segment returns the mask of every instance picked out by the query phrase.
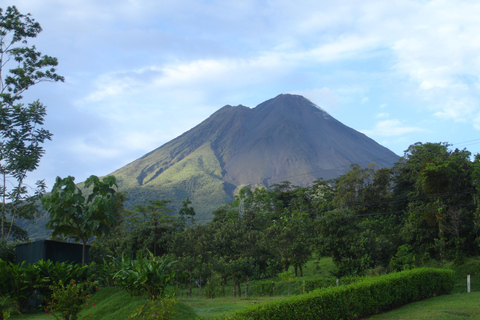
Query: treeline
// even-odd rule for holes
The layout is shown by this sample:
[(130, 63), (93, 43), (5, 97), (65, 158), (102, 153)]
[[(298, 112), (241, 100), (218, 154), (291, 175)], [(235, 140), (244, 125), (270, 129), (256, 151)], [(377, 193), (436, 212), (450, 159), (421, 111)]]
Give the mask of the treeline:
[(350, 171), (332, 181), (317, 180), (310, 187), (299, 187), (285, 181), (270, 188), (242, 189), (231, 203), (215, 210), (213, 221), (203, 224), (195, 222), (195, 212), (187, 198), (177, 218), (169, 215), (168, 200), (152, 201), (131, 211), (123, 211), (113, 232), (94, 241), (89, 255), (95, 260), (125, 256), (134, 257), (137, 251), (149, 251), (157, 255), (175, 256), (177, 272), (185, 274), (191, 289), (195, 281), (198, 286), (216, 280), (224, 291), (227, 280), (233, 280), (234, 295), (248, 279), (274, 276), (293, 267), (296, 275), (301, 276), (306, 262), (314, 256), (331, 256), (338, 269), (338, 275), (361, 274), (370, 269), (385, 270), (402, 270), (433, 261), (460, 260), (479, 253), (479, 212), (477, 200), (480, 194), (480, 155), (473, 158), (468, 150), (450, 150), (447, 143), (418, 143), (409, 147), (405, 154), (393, 168), (377, 168), (374, 164), (364, 168), (352, 164)]

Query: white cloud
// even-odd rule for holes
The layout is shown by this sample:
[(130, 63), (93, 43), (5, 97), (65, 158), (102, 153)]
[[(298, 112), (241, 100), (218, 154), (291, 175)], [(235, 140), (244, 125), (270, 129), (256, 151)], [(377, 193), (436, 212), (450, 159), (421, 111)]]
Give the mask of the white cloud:
[(375, 118), (388, 118), (390, 115), (387, 113), (379, 113), (375, 115)]
[(371, 130), (362, 130), (363, 133), (369, 136), (382, 137), (394, 137), (412, 133), (425, 131), (423, 128), (404, 125), (402, 122), (396, 119), (386, 119), (388, 120), (383, 120), (376, 123), (375, 128)]

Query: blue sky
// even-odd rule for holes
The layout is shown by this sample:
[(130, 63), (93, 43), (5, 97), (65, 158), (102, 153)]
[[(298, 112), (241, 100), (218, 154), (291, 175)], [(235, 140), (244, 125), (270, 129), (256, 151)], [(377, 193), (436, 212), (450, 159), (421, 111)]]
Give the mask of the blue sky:
[(457, 0), (414, 1), (410, 0), (319, 1), (253, 0), (226, 1), (204, 0), (41, 0), (17, 0), (10, 2), (23, 13), (29, 13), (43, 26), (43, 32), (32, 42), (43, 53), (59, 58), (59, 73), (65, 76), (65, 83), (41, 83), (27, 93), (27, 101), (39, 99), (48, 106), (46, 126), (55, 136), (45, 145), (46, 153), (38, 170), (30, 175), (31, 180), (46, 179), (50, 189), (55, 177), (71, 175), (81, 182), (91, 174), (106, 175), (185, 132), (226, 104), (253, 107), (281, 93), (291, 93), (303, 95), (345, 124), (367, 135), (399, 155), (415, 142), (448, 142), (459, 148), (466, 148), (475, 154), (480, 152), (480, 5), (479, 1)]

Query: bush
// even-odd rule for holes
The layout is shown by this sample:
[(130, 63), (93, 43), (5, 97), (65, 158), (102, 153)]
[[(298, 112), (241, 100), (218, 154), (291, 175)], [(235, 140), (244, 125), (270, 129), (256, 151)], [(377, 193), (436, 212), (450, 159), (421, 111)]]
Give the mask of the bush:
[(51, 298), (46, 305), (44, 311), (49, 313), (57, 318), (68, 320), (77, 320), (79, 312), (86, 306), (88, 306), (88, 300), (90, 300), (89, 292), (98, 284), (95, 282), (88, 282), (78, 283), (73, 281), (65, 285), (61, 280), (58, 284), (50, 286), (52, 293)]
[(348, 319), (364, 317), (386, 310), (392, 309), (403, 305), (435, 295), (446, 294), (452, 290), (454, 282), (454, 271), (429, 268), (422, 268), (370, 278), (348, 285), (315, 290), (309, 293), (282, 300), (273, 301), (243, 310), (234, 315), (233, 319)]
[(31, 280), (34, 276), (34, 271), (32, 266), (23, 262), (18, 265), (11, 262), (0, 260), (0, 297), (4, 297), (4, 294), (8, 294), (11, 300), (15, 302), (20, 311), (22, 310), (29, 296), (34, 292), (35, 282)]
[(153, 256), (153, 254), (149, 252), (149, 258), (144, 258), (139, 250), (136, 260), (132, 260), (122, 257), (122, 261), (120, 269), (114, 276), (119, 286), (132, 295), (141, 295), (146, 294), (148, 299), (151, 300), (160, 299), (164, 294), (167, 286), (171, 284), (175, 278), (175, 272), (171, 271), (174, 262), (168, 258), (161, 258)]
[(41, 294), (43, 301), (48, 301), (53, 292), (51, 287), (58, 284), (59, 282), (66, 283), (70, 283), (73, 281), (80, 282), (88, 280), (88, 266), (82, 266), (78, 264), (74, 264), (65, 262), (53, 262), (49, 260), (41, 260), (34, 263), (32, 266), (34, 270), (32, 280), (35, 284), (35, 287)]
[(0, 241), (0, 260), (3, 260), (9, 262), (15, 263), (16, 257), (15, 248), (15, 244), (13, 243), (8, 243), (5, 241)]

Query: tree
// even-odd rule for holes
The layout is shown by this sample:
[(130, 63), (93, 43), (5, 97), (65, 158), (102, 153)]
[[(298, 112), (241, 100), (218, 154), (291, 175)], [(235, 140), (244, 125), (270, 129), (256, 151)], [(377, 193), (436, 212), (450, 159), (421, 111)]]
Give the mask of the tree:
[[(173, 211), (172, 209), (167, 206), (172, 202), (169, 200), (148, 200), (146, 205), (136, 205), (133, 211), (128, 211), (126, 230), (129, 230), (135, 238), (135, 242), (139, 243), (143, 241), (143, 248), (136, 248), (139, 250), (147, 249), (153, 252), (154, 257), (160, 255), (159, 241), (164, 234), (171, 229), (178, 227), (178, 219), (167, 214)], [(136, 250), (132, 250), (132, 252), (136, 252)]]
[(395, 198), (403, 200), (397, 202), (398, 206), (395, 210), (405, 210), (408, 219), (405, 224), (404, 233), (407, 241), (418, 254), (436, 256), (442, 261), (454, 255), (456, 259), (461, 259), (463, 252), (475, 253), (476, 249), (471, 247), (474, 241), (475, 188), (475, 164), (470, 161), (471, 153), (465, 150), (448, 150), (448, 143), (416, 143), (408, 148), (404, 156), (394, 168)]
[(37, 208), (35, 202), (39, 194), (43, 193), (45, 188), (43, 181), (38, 182), (33, 196), (29, 194), (25, 180), (28, 173), (36, 169), (44, 152), (42, 145), (46, 139), (50, 141), (52, 134), (42, 127), (46, 113), (46, 107), (37, 100), (25, 106), (22, 102), (24, 92), (32, 86), (44, 81), (65, 81), (56, 72), (55, 67), (58, 63), (56, 58), (41, 54), (34, 46), (28, 46), (28, 40), (37, 36), (42, 30), (40, 24), (31, 18), (30, 14), (22, 14), (13, 6), (3, 11), (0, 7), (0, 157), (0, 192), (2, 197), (0, 227), (0, 240), (6, 241), (13, 235), (15, 239), (15, 222), (17, 218), (33, 219)]
[(47, 229), (53, 229), (52, 236), (61, 235), (72, 238), (76, 241), (81, 241), (83, 246), (82, 253), (82, 265), (85, 265), (85, 248), (86, 244), (91, 237), (97, 236), (101, 236), (109, 232), (112, 226), (114, 226), (117, 220), (117, 208), (116, 203), (119, 201), (114, 186), (116, 187), (116, 180), (114, 176), (109, 176), (105, 177), (101, 180), (96, 176), (92, 175), (85, 182), (85, 188), (93, 187), (87, 197), (80, 188), (75, 185), (74, 181), (74, 177), (69, 176), (63, 179), (58, 176), (50, 194), (42, 198), (42, 204), (44, 208), (50, 215), (50, 219), (47, 225)]
[(182, 205), (179, 211), (179, 215), (181, 222), (185, 224), (185, 226), (189, 225), (188, 220), (190, 220), (190, 224), (194, 224), (195, 222), (194, 217), (196, 213), (194, 209), (191, 205), (192, 203), (188, 197), (183, 201), (182, 200)]

